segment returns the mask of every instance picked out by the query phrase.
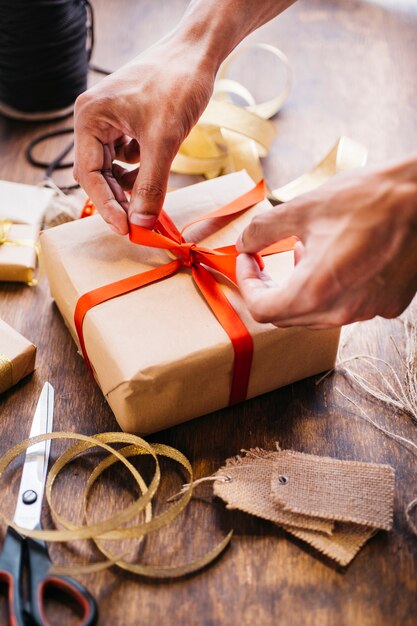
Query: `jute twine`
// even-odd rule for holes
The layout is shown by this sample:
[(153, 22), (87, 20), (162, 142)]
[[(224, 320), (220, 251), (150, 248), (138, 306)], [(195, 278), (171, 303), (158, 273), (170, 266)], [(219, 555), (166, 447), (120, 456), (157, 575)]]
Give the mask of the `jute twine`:
[[(363, 353), (345, 357), (345, 353), (353, 334), (357, 328), (357, 324), (352, 325), (340, 345), (339, 354), (336, 366), (320, 378), (316, 384), (320, 384), (323, 380), (333, 372), (342, 373), (355, 385), (371, 398), (380, 402), (394, 410), (409, 416), (413, 423), (417, 423), (417, 299), (414, 299), (406, 311), (398, 320), (402, 324), (404, 333), (404, 350), (400, 349), (392, 336), (390, 340), (405, 366), (405, 373), (402, 381), (394, 367), (387, 361), (369, 354)], [(336, 387), (336, 391), (358, 409), (360, 417), (382, 432), (386, 436), (395, 441), (417, 458), (417, 445), (411, 440), (385, 428), (373, 420), (360, 404)], [(417, 496), (405, 505), (404, 512), (410, 530), (417, 536), (417, 527), (412, 518), (412, 512), (417, 506)], [(354, 368), (354, 363), (367, 363), (371, 373), (376, 373), (380, 385), (376, 384), (361, 372)]]

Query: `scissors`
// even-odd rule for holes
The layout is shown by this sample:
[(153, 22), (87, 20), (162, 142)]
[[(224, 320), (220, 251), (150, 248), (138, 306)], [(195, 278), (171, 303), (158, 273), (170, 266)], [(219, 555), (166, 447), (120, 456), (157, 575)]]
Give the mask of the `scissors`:
[[(25, 626), (32, 624), (39, 626), (49, 626), (45, 613), (46, 593), (63, 592), (71, 601), (71, 606), (77, 606), (82, 612), (80, 626), (93, 626), (97, 623), (98, 613), (96, 603), (86, 588), (69, 576), (58, 576), (50, 574), (51, 563), (46, 545), (43, 541), (26, 538), (17, 533), (13, 528), (8, 527), (0, 558), (0, 581), (6, 583), (8, 590), (9, 626)], [(50, 440), (30, 446), (27, 450), (22, 474), (17, 503), (14, 516), (14, 522), (21, 527), (29, 530), (41, 528), (41, 511), (50, 450)], [(30, 433), (31, 437), (52, 432), (54, 393), (53, 387), (46, 381), (40, 395), (32, 424)], [(28, 601), (26, 601), (23, 591), (24, 565), (27, 565)]]

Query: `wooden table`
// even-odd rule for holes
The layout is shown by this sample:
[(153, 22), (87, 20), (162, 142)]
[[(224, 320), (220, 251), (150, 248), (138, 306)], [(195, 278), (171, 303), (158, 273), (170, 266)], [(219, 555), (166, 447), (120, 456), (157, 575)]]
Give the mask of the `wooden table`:
[[(231, 546), (218, 561), (198, 574), (179, 581), (149, 581), (114, 569), (81, 578), (98, 600), (101, 625), (124, 626), (143, 624), (314, 626), (407, 626), (415, 623), (417, 607), (417, 542), (405, 522), (404, 505), (416, 496), (416, 458), (360, 418), (360, 411), (337, 392), (337, 387), (352, 398), (378, 423), (416, 442), (417, 430), (410, 418), (372, 402), (336, 372), (318, 386), (313, 378), (165, 431), (149, 438), (178, 447), (191, 459), (197, 477), (211, 474), (226, 458), (257, 445), (271, 450), (278, 439), (282, 447), (323, 455), (391, 464), (396, 469), (395, 522), (392, 532), (379, 532), (344, 571), (269, 523), (224, 509), (222, 503), (197, 498), (171, 530), (149, 539), (144, 557), (154, 563), (173, 563), (200, 555), (232, 527), (236, 530)], [(371, 164), (413, 152), (417, 135), (417, 7), (413, 1), (301, 0), (278, 19), (260, 29), (250, 39), (277, 45), (288, 54), (294, 71), (294, 89), (275, 122), (280, 133), (265, 163), (265, 177), (274, 188), (302, 173), (318, 161), (342, 133), (367, 145)], [(35, 403), (45, 379), (50, 381), (56, 389), (55, 429), (92, 433), (117, 429), (114, 417), (88, 373), (51, 299), (45, 279), (38, 288), (3, 283), (0, 288), (0, 316), (38, 345), (37, 373), (3, 395), (0, 404), (2, 453), (27, 435)], [(96, 0), (97, 40), (94, 61), (113, 70), (163, 35), (180, 18), (187, 0), (125, 0), (113, 3)], [(0, 119), (0, 177), (35, 184), (41, 174), (26, 163), (23, 152), (29, 140), (44, 130), (71, 125), (71, 119), (55, 124), (23, 124)], [(390, 338), (403, 347), (402, 322), (377, 319), (355, 327), (347, 343), (345, 354), (364, 352), (387, 359), (403, 377), (405, 368)], [(117, 498), (129, 502), (128, 479), (117, 469), (112, 483), (105, 480), (94, 497), (97, 512), (104, 514)], [(69, 514), (78, 493), (80, 475), (63, 475), (55, 499), (61, 510)], [(164, 465), (166, 492), (180, 485), (181, 479), (170, 464)], [(12, 510), (12, 480), (2, 483), (2, 510)], [(62, 561), (69, 552), (61, 545), (51, 547), (52, 558)], [(58, 624), (71, 624), (70, 617), (51, 608)], [(363, 364), (360, 369), (380, 385), (380, 379)], [(257, 70), (255, 87), (262, 90), (263, 74)], [(43, 156), (49, 157), (57, 145), (44, 147)], [(5, 623), (5, 606), (0, 604), (0, 622)]]

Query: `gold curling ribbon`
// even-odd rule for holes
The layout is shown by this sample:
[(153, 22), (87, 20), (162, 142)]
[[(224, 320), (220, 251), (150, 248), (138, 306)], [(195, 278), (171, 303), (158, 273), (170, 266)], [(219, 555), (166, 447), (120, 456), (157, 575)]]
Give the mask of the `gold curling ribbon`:
[[(260, 159), (266, 155), (276, 135), (275, 126), (269, 121), (282, 107), (290, 92), (292, 80), (290, 64), (285, 54), (277, 48), (268, 44), (256, 44), (249, 46), (241, 47), (229, 56), (220, 69), (214, 88), (214, 94), (198, 123), (181, 146), (172, 164), (172, 171), (183, 174), (203, 175), (209, 179), (223, 174), (245, 169), (256, 183), (264, 177)], [(276, 202), (284, 202), (317, 187), (339, 172), (350, 168), (364, 166), (367, 158), (367, 150), (360, 144), (346, 137), (341, 137), (317, 166), (307, 173), (288, 184), (269, 192), (267, 197)], [(231, 61), (243, 51), (253, 49), (271, 54), (285, 69), (286, 73), (284, 86), (281, 92), (271, 99), (258, 104), (248, 89), (237, 81), (227, 78)], [(238, 96), (246, 102), (246, 106), (238, 106), (232, 102), (230, 95)]]
[(272, 191), (270, 195), (273, 199), (279, 202), (286, 202), (291, 200), (297, 196), (312, 190), (316, 188), (338, 173), (352, 168), (365, 166), (367, 159), (367, 149), (360, 144), (344, 136), (342, 136), (331, 149), (327, 155), (322, 159), (318, 165), (308, 172), (284, 186)]
[[(68, 439), (77, 441), (57, 459), (49, 471), (45, 488), (45, 495), (55, 524), (65, 529), (41, 530), (28, 530), (18, 526), (0, 511), (0, 518), (20, 534), (25, 536), (52, 542), (72, 541), (80, 539), (92, 539), (107, 560), (84, 565), (68, 566), (53, 565), (53, 573), (74, 575), (95, 572), (114, 566), (142, 576), (158, 578), (170, 578), (183, 576), (197, 571), (217, 558), (229, 543), (232, 536), (232, 530), (214, 548), (201, 557), (191, 562), (177, 566), (163, 566), (145, 565), (125, 561), (122, 555), (117, 555), (102, 546), (99, 540), (110, 539), (115, 541), (130, 538), (142, 538), (149, 533), (157, 530), (170, 523), (186, 507), (192, 496), (193, 484), (193, 471), (190, 463), (184, 455), (174, 448), (161, 444), (150, 444), (138, 436), (125, 433), (106, 433), (89, 436), (66, 432), (59, 433), (55, 432), (27, 439), (10, 449), (0, 460), (0, 477), (13, 460), (32, 445), (43, 441), (55, 439)], [(55, 480), (64, 467), (76, 457), (89, 449), (98, 446), (110, 454), (95, 468), (89, 477), (83, 498), (84, 525), (75, 524), (58, 513), (52, 504), (52, 496)], [(121, 461), (131, 473), (137, 484), (141, 495), (130, 505), (106, 519), (95, 523), (89, 522), (88, 504), (90, 491), (102, 473), (117, 461)], [(158, 459), (161, 455), (173, 460), (180, 464), (189, 474), (189, 485), (180, 498), (164, 512), (153, 518), (151, 503), (160, 483), (161, 473)], [(128, 460), (129, 456), (148, 455), (153, 457), (155, 464), (155, 472), (148, 486), (138, 471)], [(122, 526), (144, 510), (145, 522), (127, 528)], [(122, 443), (129, 444), (121, 449), (116, 450), (108, 444)]]
[[(198, 123), (183, 143), (172, 165), (172, 171), (183, 174), (201, 174), (208, 178), (245, 168), (257, 183), (262, 177), (262, 169), (258, 158), (266, 155), (276, 135), (275, 126), (268, 120), (279, 111), (287, 97), (291, 86), (291, 70), (287, 57), (277, 48), (264, 43), (240, 48), (229, 56), (220, 69), (214, 88), (214, 94)], [(271, 100), (257, 104), (248, 89), (236, 81), (229, 79), (227, 75), (231, 61), (244, 50), (253, 48), (273, 55), (285, 67), (286, 75), (284, 90)], [(231, 94), (238, 95), (248, 103), (244, 108), (233, 103), (230, 98)]]
[(13, 366), (11, 360), (4, 354), (0, 352), (0, 393), (4, 392), (12, 386), (13, 382)]
[(37, 242), (31, 239), (27, 239), (23, 238), (19, 239), (9, 239), (8, 234), (10, 229), (13, 224), (10, 220), (2, 218), (0, 220), (0, 245), (26, 246), (34, 248), (38, 264), (38, 277), (35, 277), (35, 271), (31, 268), (27, 268), (26, 278), (24, 281), (29, 286), (36, 286), (39, 281), (41, 262), (41, 258), (40, 247)]

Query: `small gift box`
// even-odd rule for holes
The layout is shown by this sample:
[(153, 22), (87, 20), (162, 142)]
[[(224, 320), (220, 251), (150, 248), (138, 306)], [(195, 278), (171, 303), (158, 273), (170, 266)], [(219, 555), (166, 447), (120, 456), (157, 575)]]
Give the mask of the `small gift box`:
[(51, 189), (47, 189), (34, 186), (6, 181), (0, 181), (0, 281), (14, 281), (35, 284), (35, 277), (38, 253), (37, 243), (40, 229), (45, 211), (54, 193)]
[(0, 221), (5, 220), (9, 220), (17, 224), (28, 224), (37, 225), (40, 229), (45, 212), (55, 192), (51, 189), (43, 187), (12, 182), (10, 181), (0, 180)]
[(29, 341), (6, 323), (0, 319), (0, 394), (34, 371), (35, 367), (36, 350), (36, 346)]
[[(238, 235), (255, 215), (271, 208), (267, 200), (259, 201), (259, 184), (253, 196), (253, 182), (244, 171), (184, 188), (169, 194), (164, 207), (168, 215), (161, 218), (157, 233), (135, 228), (130, 238), (147, 245), (138, 245), (112, 232), (99, 216), (90, 217), (45, 231), (41, 237), (41, 245), (52, 294), (70, 331), (88, 360), (92, 370), (122, 429), (143, 434), (151, 433), (331, 368), (335, 363), (339, 334), (339, 329), (315, 331), (297, 328), (280, 329), (270, 324), (260, 324), (253, 320), (233, 283), (236, 252), (233, 245)], [(265, 256), (266, 269), (276, 281), (286, 279), (293, 270), (293, 252), (289, 251)], [(212, 219), (191, 226), (183, 237), (178, 230), (191, 220), (199, 220), (203, 214), (213, 211)], [(288, 250), (294, 242), (284, 242), (280, 249)]]
[(7, 220), (0, 220), (0, 281), (9, 281), (24, 282), (30, 285), (35, 284), (35, 277), (37, 264), (38, 252), (37, 243), (39, 235), (39, 226), (30, 224), (15, 224)]

